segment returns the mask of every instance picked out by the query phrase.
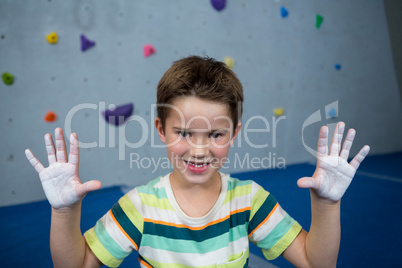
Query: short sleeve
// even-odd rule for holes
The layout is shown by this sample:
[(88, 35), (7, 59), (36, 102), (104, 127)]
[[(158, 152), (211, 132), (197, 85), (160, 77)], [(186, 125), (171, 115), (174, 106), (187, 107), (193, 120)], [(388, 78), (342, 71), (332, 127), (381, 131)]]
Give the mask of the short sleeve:
[(250, 241), (260, 248), (267, 259), (270, 260), (277, 258), (294, 240), (302, 229), (300, 225), (282, 209), (273, 195), (266, 191), (260, 186), (258, 184), (254, 183), (252, 188), (254, 188), (254, 194), (251, 201), (250, 219), (248, 229), (249, 237)]
[(102, 263), (110, 267), (118, 267), (125, 258), (134, 250), (138, 250), (138, 245), (140, 245), (143, 227), (143, 220), (140, 214), (134, 205), (129, 195), (126, 194), (100, 219), (97, 222), (95, 226), (87, 231), (84, 235), (88, 245), (93, 252)]

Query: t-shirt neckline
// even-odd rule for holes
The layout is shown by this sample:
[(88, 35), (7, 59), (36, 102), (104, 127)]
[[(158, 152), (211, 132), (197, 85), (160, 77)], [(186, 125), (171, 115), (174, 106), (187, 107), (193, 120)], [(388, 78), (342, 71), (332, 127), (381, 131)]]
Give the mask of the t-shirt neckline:
[(221, 190), (218, 198), (214, 205), (207, 214), (200, 217), (192, 217), (188, 215), (181, 209), (174, 196), (172, 188), (170, 182), (170, 177), (171, 173), (167, 174), (163, 179), (165, 181), (167, 197), (175, 212), (186, 222), (193, 224), (207, 224), (210, 220), (210, 218), (214, 215), (216, 211), (220, 209), (226, 197), (227, 190), (228, 184), (227, 186), (229, 175), (219, 172), (221, 180)]

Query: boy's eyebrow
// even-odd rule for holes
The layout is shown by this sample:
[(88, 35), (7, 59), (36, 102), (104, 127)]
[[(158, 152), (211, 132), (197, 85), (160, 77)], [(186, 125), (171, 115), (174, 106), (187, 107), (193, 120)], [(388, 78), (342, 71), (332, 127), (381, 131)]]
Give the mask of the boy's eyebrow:
[(198, 129), (190, 129), (178, 127), (173, 127), (173, 129), (177, 131), (177, 130), (187, 132), (215, 132), (213, 133), (218, 132), (229, 132), (230, 130), (230, 128), (210, 129), (212, 130)]

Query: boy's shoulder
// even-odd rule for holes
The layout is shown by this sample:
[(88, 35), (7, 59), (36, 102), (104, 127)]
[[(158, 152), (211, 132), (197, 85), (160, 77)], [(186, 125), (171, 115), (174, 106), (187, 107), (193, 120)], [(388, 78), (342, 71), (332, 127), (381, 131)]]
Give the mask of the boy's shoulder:
[(253, 180), (251, 179), (240, 179), (236, 178), (236, 175), (233, 176), (228, 174), (224, 174), (225, 177), (226, 175), (228, 179), (227, 181), (228, 189), (226, 190), (230, 191), (243, 192), (243, 193), (247, 192), (251, 194), (253, 196), (259, 191), (266, 191), (265, 189)]
[(135, 191), (139, 194), (144, 194), (153, 195), (159, 198), (167, 198), (166, 193), (167, 181), (169, 177), (169, 174), (165, 175), (156, 177), (158, 178), (153, 179), (147, 183), (142, 185), (138, 186), (131, 190), (131, 192)]

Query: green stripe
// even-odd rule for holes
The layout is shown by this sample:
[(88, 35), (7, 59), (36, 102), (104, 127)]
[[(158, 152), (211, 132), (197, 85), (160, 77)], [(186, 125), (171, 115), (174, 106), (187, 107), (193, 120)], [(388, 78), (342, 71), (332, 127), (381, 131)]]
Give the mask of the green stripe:
[(140, 214), (135, 206), (130, 199), (128, 195), (124, 195), (119, 201), (119, 203), (121, 207), (130, 220), (135, 226), (141, 234), (143, 231), (143, 218), (141, 214)]
[(227, 233), (229, 229), (237, 226), (246, 224), (249, 217), (249, 210), (233, 214), (227, 219), (221, 222), (211, 225), (199, 230), (193, 230), (189, 228), (185, 227), (181, 227), (171, 226), (159, 223), (148, 222), (144, 222), (144, 234), (155, 235), (159, 236), (173, 239), (186, 240), (192, 240), (196, 242), (201, 242), (208, 239)]
[(263, 222), (273, 209), (277, 203), (276, 199), (273, 195), (269, 194), (268, 196), (249, 222), (249, 233), (253, 232), (258, 226), (259, 224)]
[(250, 194), (251, 192), (251, 184), (248, 184), (244, 185), (239, 185), (232, 189), (228, 191), (227, 192), (223, 205), (229, 202), (235, 198), (238, 197)]
[(302, 228), (301, 227), (297, 222), (295, 222), (288, 232), (271, 248), (269, 249), (262, 249), (262, 251), (264, 255), (268, 260), (272, 260), (276, 258), (281, 254), (282, 254), (285, 249), (293, 242), (300, 232)]
[(151, 259), (140, 256), (140, 259), (144, 260), (148, 263), (153, 267), (173, 268), (215, 268), (218, 267), (214, 264), (212, 265), (198, 266), (188, 266), (183, 264), (175, 263), (165, 263), (157, 262)]
[(154, 195), (142, 193), (139, 194), (142, 204), (145, 205), (152, 207), (160, 208), (161, 209), (174, 211), (174, 210), (169, 201), (167, 198), (161, 199)]
[[(238, 268), (242, 267), (244, 268), (248, 267), (249, 255), (249, 248), (246, 250), (243, 255), (242, 253), (231, 255), (226, 263), (221, 264), (217, 264), (198, 266), (189, 266), (177, 263), (165, 263), (157, 262), (151, 259), (140, 256), (140, 259), (145, 261), (154, 267), (173, 268), (214, 268), (218, 267), (227, 268)], [(239, 259), (232, 260), (231, 261), (232, 257), (236, 257)]]
[(109, 234), (104, 227), (102, 220), (98, 220), (95, 226), (95, 233), (99, 240), (102, 244), (109, 252), (114, 258), (121, 260), (128, 256), (131, 252), (125, 252), (115, 241)]
[(93, 227), (84, 234), (85, 237), (88, 245), (92, 251), (102, 263), (110, 267), (117, 267), (121, 264), (122, 260), (119, 260), (114, 257), (107, 251), (97, 237), (95, 232), (94, 227)]
[(136, 244), (139, 248), (141, 241), (142, 234), (130, 220), (122, 209), (119, 203), (115, 203), (113, 206), (111, 210), (115, 218), (123, 229), (131, 238)]
[(254, 215), (259, 209), (266, 199), (268, 197), (269, 193), (261, 187), (257, 190), (257, 191), (253, 198), (251, 202), (251, 209), (250, 219), (251, 221), (254, 216)]

